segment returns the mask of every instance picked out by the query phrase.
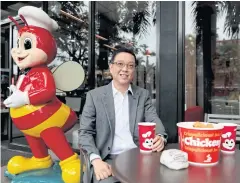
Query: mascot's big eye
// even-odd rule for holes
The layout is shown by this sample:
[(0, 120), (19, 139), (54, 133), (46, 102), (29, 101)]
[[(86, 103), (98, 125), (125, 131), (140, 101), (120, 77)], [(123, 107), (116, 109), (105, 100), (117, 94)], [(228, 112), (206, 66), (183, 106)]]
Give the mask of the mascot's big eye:
[(26, 38), (24, 41), (24, 46), (25, 50), (31, 49), (32, 47), (32, 40), (30, 38)]

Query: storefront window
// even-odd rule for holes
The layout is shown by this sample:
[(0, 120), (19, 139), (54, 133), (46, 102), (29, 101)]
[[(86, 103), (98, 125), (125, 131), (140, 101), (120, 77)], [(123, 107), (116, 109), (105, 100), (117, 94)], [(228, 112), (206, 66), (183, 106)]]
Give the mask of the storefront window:
[(138, 63), (136, 70), (134, 84), (138, 85), (149, 90), (149, 91), (152, 96), (153, 102), (155, 102), (156, 95), (155, 79), (156, 57), (156, 24), (156, 1), (98, 1), (96, 4), (96, 87), (108, 84), (111, 80), (111, 76), (108, 69), (108, 66), (112, 53), (116, 46), (121, 45), (133, 49), (137, 57)]
[[(49, 10), (49, 14), (58, 24), (60, 28), (54, 35), (58, 45), (57, 55), (54, 61), (48, 66), (51, 68), (55, 67), (66, 61), (72, 61), (77, 62), (82, 65), (85, 72), (85, 76), (87, 76), (88, 66), (88, 28), (89, 24), (88, 23), (89, 5), (89, 1), (63, 1), (59, 2), (48, 2)], [(77, 89), (71, 92), (64, 93), (57, 90), (57, 97), (63, 102), (73, 109), (80, 118), (85, 102), (86, 97), (86, 93), (88, 90), (87, 80), (85, 80), (81, 86)], [(76, 134), (73, 132), (79, 129), (79, 122), (73, 128), (66, 133), (66, 136), (69, 142), (72, 143), (74, 148), (78, 149), (77, 143)], [(71, 70), (70, 72), (65, 74), (71, 74)]]
[(198, 105), (204, 108), (205, 113), (236, 115), (240, 115), (240, 81), (240, 44), (239, 35), (240, 22), (239, 15), (240, 3), (231, 1), (216, 1), (214, 2), (186, 2), (186, 24), (185, 28), (186, 32), (185, 39), (185, 85), (185, 104), (186, 108)]
[[(59, 65), (64, 62), (69, 61), (74, 61), (80, 63), (84, 69), (87, 75), (88, 63), (88, 10), (89, 2), (85, 1), (64, 1), (60, 2), (48, 2), (49, 8), (49, 15), (57, 22), (59, 26), (59, 30), (53, 35), (56, 39), (58, 48), (57, 55), (55, 59), (48, 67), (52, 68)], [(73, 92), (67, 94), (75, 96), (79, 96), (85, 92), (87, 86), (85, 81), (82, 86)]]
[(4, 100), (8, 97), (9, 93), (8, 86), (9, 88), (9, 71), (10, 73), (9, 65), (9, 61), (8, 63), (9, 57), (9, 25), (5, 26), (1, 26), (1, 139), (6, 139), (7, 137), (7, 126), (9, 113), (9, 109), (7, 109), (3, 103)]

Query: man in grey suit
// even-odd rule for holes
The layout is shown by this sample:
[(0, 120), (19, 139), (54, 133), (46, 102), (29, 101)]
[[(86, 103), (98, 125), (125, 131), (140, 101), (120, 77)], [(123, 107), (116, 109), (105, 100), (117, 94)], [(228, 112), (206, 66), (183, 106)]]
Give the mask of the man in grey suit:
[(167, 135), (164, 127), (156, 112), (155, 108), (153, 107), (147, 90), (131, 84), (134, 76), (136, 61), (136, 56), (131, 50), (124, 48), (120, 48), (113, 53), (113, 55), (109, 68), (113, 78), (112, 82), (106, 86), (100, 87), (88, 92), (80, 123), (79, 136), (79, 143), (81, 147), (86, 150), (89, 158), (92, 165), (91, 170), (91, 176), (93, 182), (109, 183), (118, 182), (112, 173), (111, 166), (112, 158), (125, 151), (139, 146), (138, 129), (138, 122), (152, 122), (156, 123), (156, 135), (153, 142), (153, 151), (161, 151), (164, 147), (166, 141)]

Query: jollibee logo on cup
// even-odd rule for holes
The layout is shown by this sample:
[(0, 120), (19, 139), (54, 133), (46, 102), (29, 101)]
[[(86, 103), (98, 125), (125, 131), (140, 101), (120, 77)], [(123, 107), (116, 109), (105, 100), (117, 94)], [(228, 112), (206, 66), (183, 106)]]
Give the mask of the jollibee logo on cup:
[(147, 149), (151, 149), (152, 148), (153, 138), (147, 138), (151, 136), (152, 132), (150, 131), (146, 132), (148, 133), (142, 134), (143, 139), (144, 137), (145, 139), (143, 143), (142, 142), (143, 147)]
[(222, 136), (221, 147), (221, 151), (224, 153), (234, 153), (236, 148), (236, 138), (237, 124), (231, 123), (222, 123), (223, 127), (224, 125)]
[(231, 132), (228, 132), (222, 135), (223, 140), (221, 141), (223, 141), (222, 144), (223, 147), (229, 150), (231, 150), (235, 147), (235, 143), (234, 139), (230, 139), (232, 134)]

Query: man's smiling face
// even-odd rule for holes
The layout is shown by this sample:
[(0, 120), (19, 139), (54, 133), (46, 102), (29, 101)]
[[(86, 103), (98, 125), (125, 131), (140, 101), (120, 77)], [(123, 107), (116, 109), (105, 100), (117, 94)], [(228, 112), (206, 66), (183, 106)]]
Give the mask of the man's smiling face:
[(118, 84), (123, 85), (129, 85), (132, 81), (134, 76), (135, 66), (135, 60), (134, 56), (129, 53), (125, 52), (121, 52), (116, 55), (113, 61), (110, 65), (109, 67), (114, 81)]

